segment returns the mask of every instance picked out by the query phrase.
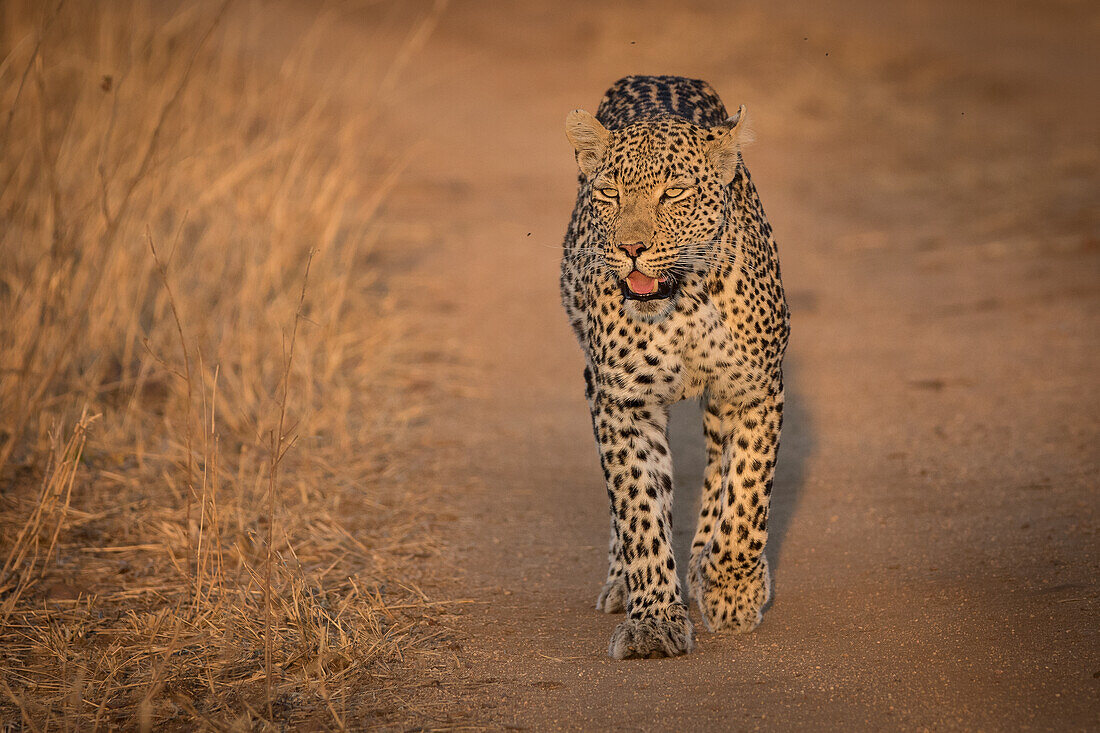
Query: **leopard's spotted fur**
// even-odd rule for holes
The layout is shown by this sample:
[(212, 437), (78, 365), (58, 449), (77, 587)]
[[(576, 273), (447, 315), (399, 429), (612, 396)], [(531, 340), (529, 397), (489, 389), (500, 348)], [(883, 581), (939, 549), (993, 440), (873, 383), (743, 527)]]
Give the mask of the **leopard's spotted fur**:
[(565, 241), (561, 275), (562, 302), (586, 356), (585, 384), (612, 510), (608, 578), (596, 605), (606, 612), (626, 611), (627, 617), (613, 632), (609, 652), (615, 658), (677, 655), (693, 649), (693, 628), (682, 598), (671, 545), (672, 470), (666, 432), (669, 405), (685, 398), (700, 398), (704, 407), (707, 460), (701, 512), (691, 552), (687, 582), (708, 629), (748, 632), (757, 626), (771, 590), (765, 552), (769, 501), (782, 422), (783, 392), (781, 365), (788, 337), (789, 317), (780, 278), (776, 244), (740, 152), (744, 119), (743, 108), (731, 119), (717, 95), (705, 82), (676, 77), (632, 76), (616, 82), (603, 98), (595, 118), (579, 110), (570, 114), (566, 125), (581, 171), (578, 198)]

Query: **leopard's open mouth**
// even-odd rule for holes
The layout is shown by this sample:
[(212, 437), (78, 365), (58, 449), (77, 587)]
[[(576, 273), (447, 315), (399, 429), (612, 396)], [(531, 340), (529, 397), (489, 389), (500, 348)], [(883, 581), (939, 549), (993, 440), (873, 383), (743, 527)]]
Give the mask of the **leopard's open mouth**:
[(665, 299), (671, 297), (675, 290), (676, 282), (664, 274), (655, 278), (647, 276), (634, 269), (627, 277), (621, 280), (619, 284), (625, 298), (642, 301)]

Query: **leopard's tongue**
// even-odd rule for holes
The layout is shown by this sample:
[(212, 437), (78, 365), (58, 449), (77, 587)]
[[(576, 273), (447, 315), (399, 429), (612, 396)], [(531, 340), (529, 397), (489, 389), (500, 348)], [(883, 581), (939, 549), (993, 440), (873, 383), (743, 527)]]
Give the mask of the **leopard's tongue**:
[(647, 295), (656, 292), (658, 286), (658, 282), (656, 278), (649, 277), (634, 269), (627, 277), (627, 281), (632, 292), (641, 295)]

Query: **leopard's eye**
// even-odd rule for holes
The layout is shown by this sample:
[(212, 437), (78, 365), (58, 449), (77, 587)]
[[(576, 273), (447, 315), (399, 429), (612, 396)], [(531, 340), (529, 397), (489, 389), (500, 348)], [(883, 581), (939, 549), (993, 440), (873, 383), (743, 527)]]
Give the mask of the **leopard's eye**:
[(607, 198), (612, 199), (617, 199), (619, 194), (617, 189), (613, 188), (601, 188), (599, 190), (602, 195)]
[(674, 200), (682, 197), (687, 193), (687, 189), (678, 187), (670, 187), (663, 192), (663, 197), (668, 200)]

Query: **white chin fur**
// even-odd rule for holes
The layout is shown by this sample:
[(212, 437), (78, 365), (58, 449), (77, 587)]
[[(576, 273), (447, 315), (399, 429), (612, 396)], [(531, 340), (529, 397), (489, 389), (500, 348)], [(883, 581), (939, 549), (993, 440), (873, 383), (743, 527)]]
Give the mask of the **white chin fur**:
[(665, 299), (642, 301), (626, 299), (624, 303), (625, 312), (630, 316), (649, 322), (653, 322), (664, 318), (672, 311), (674, 297)]

